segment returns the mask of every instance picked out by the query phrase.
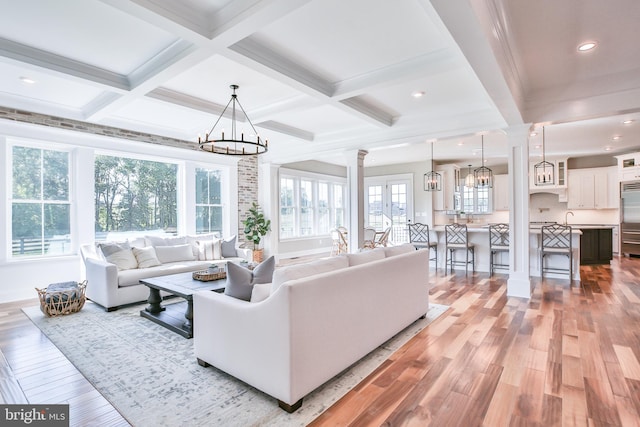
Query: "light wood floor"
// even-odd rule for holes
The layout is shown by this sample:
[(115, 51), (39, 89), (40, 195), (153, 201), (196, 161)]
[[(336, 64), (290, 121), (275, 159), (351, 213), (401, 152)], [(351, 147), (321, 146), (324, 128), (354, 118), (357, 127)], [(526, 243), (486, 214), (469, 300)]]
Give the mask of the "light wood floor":
[[(489, 277), (487, 273), (444, 275), (440, 270), (432, 279), (431, 301), (452, 306), (448, 312), (426, 328), (359, 385), (317, 419), (312, 426), (401, 426), (640, 426), (640, 259), (615, 259), (611, 266), (581, 267), (582, 285), (559, 279), (538, 280), (531, 300), (506, 297), (506, 275)], [(20, 311), (21, 307), (37, 304), (33, 301), (0, 305), (0, 402), (71, 403), (71, 425), (129, 425), (91, 386)]]

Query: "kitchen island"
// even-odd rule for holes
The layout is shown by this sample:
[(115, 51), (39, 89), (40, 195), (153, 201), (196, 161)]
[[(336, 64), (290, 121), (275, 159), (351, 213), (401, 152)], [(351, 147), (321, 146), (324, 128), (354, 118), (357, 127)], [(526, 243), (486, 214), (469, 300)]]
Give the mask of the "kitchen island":
[[(475, 271), (489, 272), (490, 263), (489, 234), (489, 225), (467, 224), (469, 242), (475, 245)], [(540, 250), (541, 230), (540, 226), (531, 226), (529, 235), (530, 271), (531, 276), (540, 276)], [(572, 228), (573, 274), (573, 280), (580, 281), (580, 242), (582, 231), (577, 228)], [(438, 268), (444, 271), (445, 267), (445, 249), (446, 245), (444, 225), (436, 225), (432, 229), (437, 238), (438, 246)], [(546, 267), (568, 268), (567, 258), (559, 255), (545, 257)], [(509, 264), (509, 253), (500, 253), (496, 255), (496, 263)], [(568, 278), (568, 274), (545, 273), (545, 277)], [(505, 270), (498, 270), (497, 273), (509, 273)], [(461, 257), (461, 250), (457, 255)]]

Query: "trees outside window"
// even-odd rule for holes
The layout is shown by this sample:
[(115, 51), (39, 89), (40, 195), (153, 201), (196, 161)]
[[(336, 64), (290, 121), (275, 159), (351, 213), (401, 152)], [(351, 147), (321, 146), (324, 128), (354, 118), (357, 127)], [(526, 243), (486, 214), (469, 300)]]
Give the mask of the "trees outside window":
[(177, 165), (152, 161), (102, 155), (96, 155), (95, 160), (95, 224), (96, 240), (104, 240), (109, 232), (130, 232), (162, 229), (166, 232), (175, 233), (177, 229)]
[(12, 256), (17, 257), (26, 256), (59, 255), (71, 253), (70, 216), (71, 209), (70, 200), (70, 161), (68, 152), (21, 146), (12, 146), (12, 189), (11, 214)]
[(203, 233), (218, 232), (222, 234), (223, 224), (222, 183), (222, 172), (219, 170), (211, 170), (198, 168), (196, 171), (196, 233)]

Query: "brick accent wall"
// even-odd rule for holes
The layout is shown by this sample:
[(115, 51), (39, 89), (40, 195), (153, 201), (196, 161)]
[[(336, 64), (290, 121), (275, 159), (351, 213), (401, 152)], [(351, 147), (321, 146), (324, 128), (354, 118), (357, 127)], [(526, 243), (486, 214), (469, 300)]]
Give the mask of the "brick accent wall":
[[(195, 142), (166, 137), (147, 133), (133, 131), (107, 126), (70, 119), (13, 109), (0, 106), (0, 119), (3, 119), (86, 133), (94, 134), (147, 143), (175, 147), (183, 149), (197, 150), (198, 146)], [(251, 203), (258, 200), (258, 161), (257, 156), (242, 156), (238, 163), (238, 241), (244, 241), (244, 236), (242, 222)]]

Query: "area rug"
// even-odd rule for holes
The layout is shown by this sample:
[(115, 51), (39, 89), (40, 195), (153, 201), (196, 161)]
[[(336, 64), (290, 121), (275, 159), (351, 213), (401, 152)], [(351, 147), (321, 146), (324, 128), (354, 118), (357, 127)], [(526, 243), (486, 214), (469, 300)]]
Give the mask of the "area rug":
[(193, 340), (186, 339), (140, 316), (139, 312), (145, 305), (122, 309), (108, 313), (93, 303), (87, 302), (81, 311), (70, 315), (52, 318), (45, 317), (37, 307), (24, 308), (24, 312), (113, 406), (134, 426), (262, 426), (266, 425), (289, 426), (304, 426), (312, 421), (361, 381), (406, 342), (447, 310), (447, 306), (431, 304), (426, 318), (417, 321), (368, 355), (304, 398), (303, 407), (291, 415), (279, 408), (275, 399), (213, 367), (205, 368), (198, 365), (193, 350)]

